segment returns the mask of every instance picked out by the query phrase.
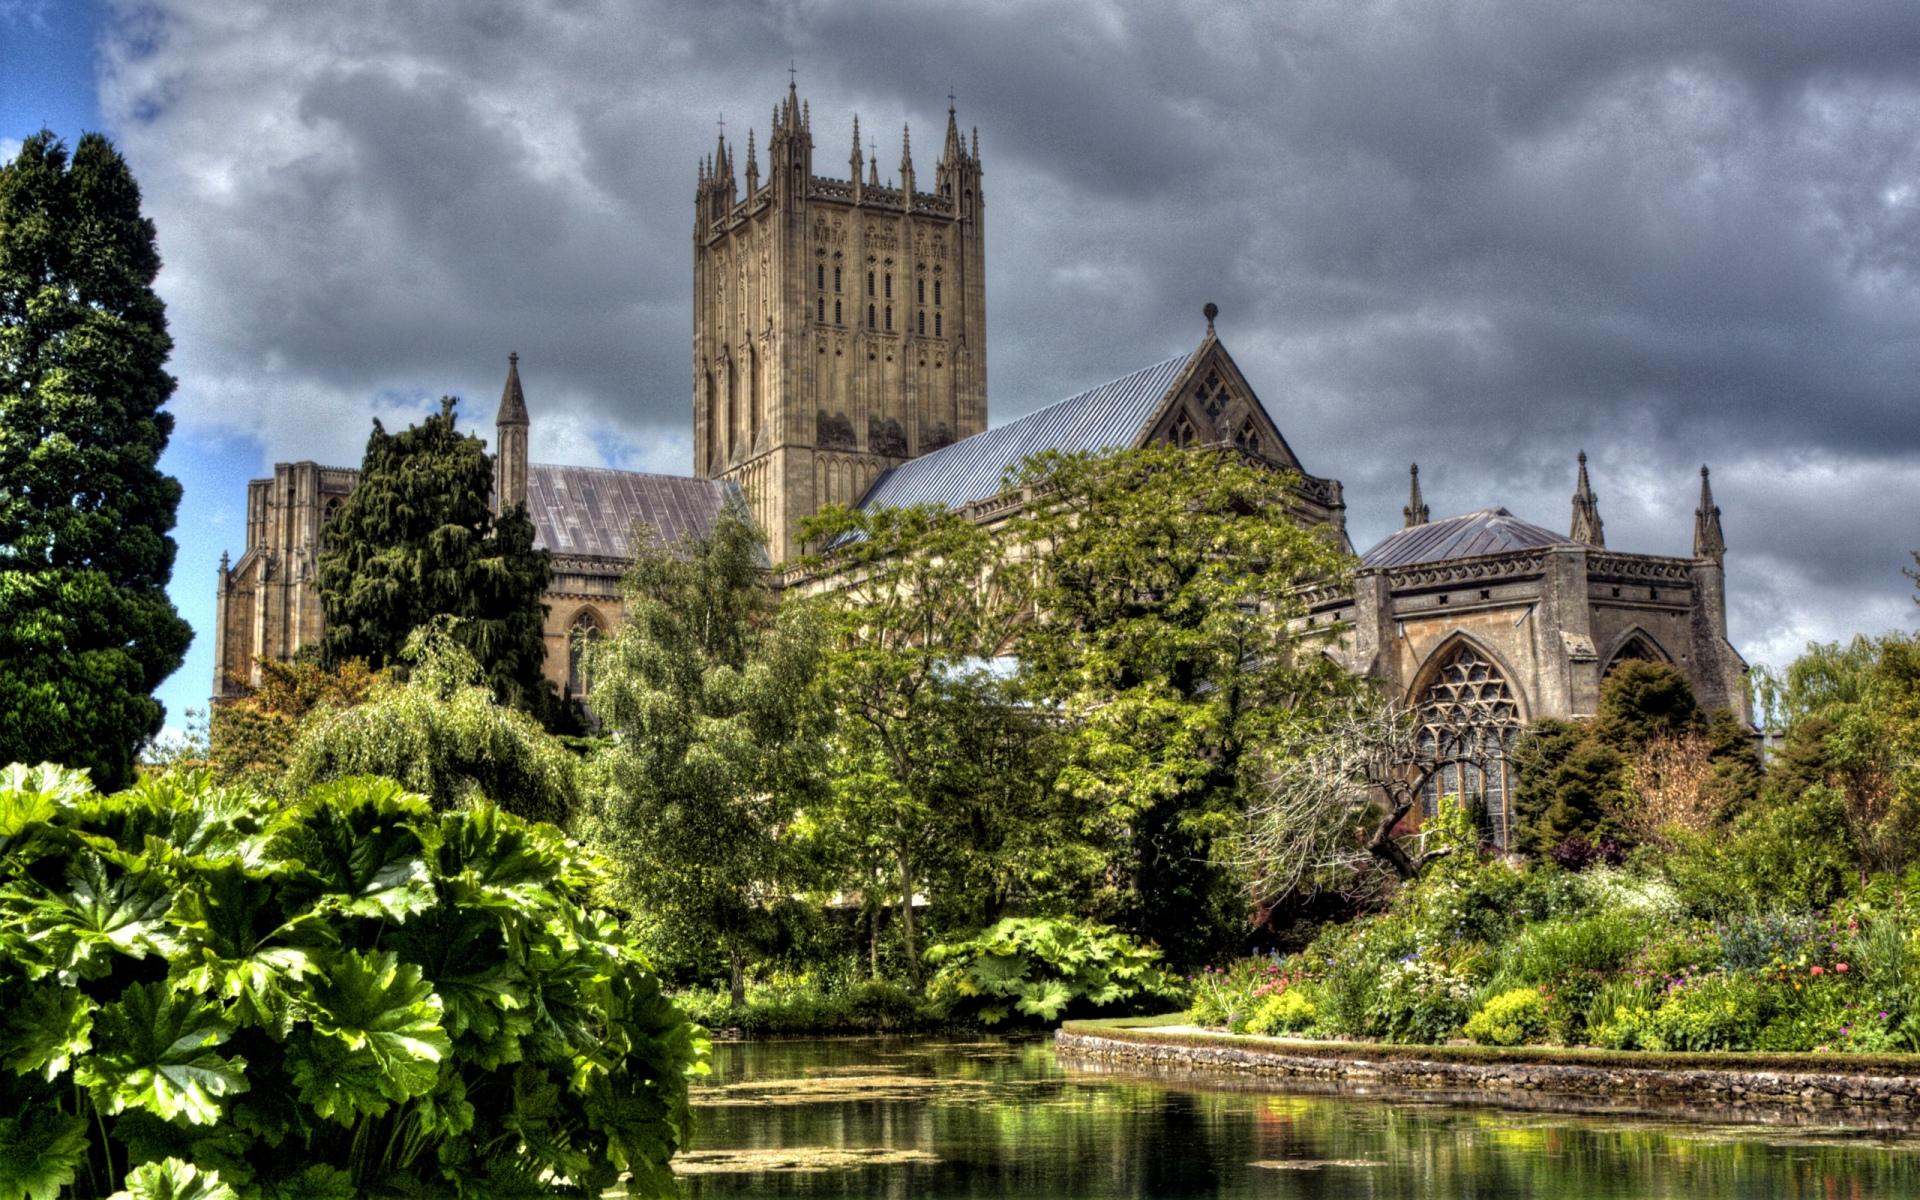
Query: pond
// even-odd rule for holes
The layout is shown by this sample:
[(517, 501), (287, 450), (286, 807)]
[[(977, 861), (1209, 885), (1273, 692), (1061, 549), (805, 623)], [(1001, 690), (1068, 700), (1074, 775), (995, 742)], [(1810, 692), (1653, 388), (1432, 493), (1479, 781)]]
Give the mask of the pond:
[(696, 1092), (696, 1145), (676, 1160), (685, 1196), (699, 1200), (838, 1197), (1150, 1200), (1225, 1197), (1684, 1197), (1689, 1200), (1779, 1196), (1846, 1200), (1920, 1196), (1920, 1138), (1832, 1118), (1798, 1127), (1739, 1125), (1665, 1117), (1565, 1114), (1396, 1098), (1272, 1091), (1073, 1070), (1056, 1062), (1049, 1042), (853, 1039), (715, 1045), (713, 1075)]

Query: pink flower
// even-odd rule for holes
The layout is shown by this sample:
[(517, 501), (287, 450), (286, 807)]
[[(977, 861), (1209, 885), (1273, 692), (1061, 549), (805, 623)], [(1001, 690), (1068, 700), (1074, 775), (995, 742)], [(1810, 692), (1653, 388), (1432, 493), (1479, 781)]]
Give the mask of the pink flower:
[(1836, 964), (1834, 968), (1837, 973), (1847, 973), (1850, 965), (1845, 962), (1841, 962)]
[(1825, 972), (1825, 968), (1818, 965), (1810, 967), (1810, 973), (1814, 976), (1822, 976)]

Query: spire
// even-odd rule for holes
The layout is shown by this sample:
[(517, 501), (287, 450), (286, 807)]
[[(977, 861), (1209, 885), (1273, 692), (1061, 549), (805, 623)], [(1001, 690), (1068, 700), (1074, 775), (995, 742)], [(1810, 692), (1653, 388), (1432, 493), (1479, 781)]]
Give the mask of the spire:
[(1700, 470), (1701, 482), (1700, 504), (1696, 511), (1693, 557), (1720, 563), (1724, 561), (1725, 545), (1720, 519), (1720, 509), (1715, 505), (1711, 491), (1708, 467), (1703, 464)]
[(1404, 528), (1410, 528), (1428, 523), (1430, 518), (1430, 509), (1423, 501), (1419, 479), (1419, 470), (1416, 462), (1410, 465), (1410, 493), (1408, 505), (1403, 510)]
[(862, 174), (863, 159), (860, 143), (861, 139), (859, 118), (856, 112), (853, 119), (852, 146), (850, 159), (851, 169), (851, 180), (858, 192)]
[(870, 149), (868, 186), (875, 188), (880, 186), (877, 164), (877, 149)]
[(943, 152), (942, 165), (950, 169), (958, 166), (960, 161), (965, 155), (965, 143), (958, 129), (954, 96), (949, 94), (949, 118)]
[(509, 367), (495, 425), (512, 425), (525, 426), (530, 424), (522, 387), (517, 368), (518, 357), (517, 352), (509, 353)]
[(1597, 547), (1604, 548), (1603, 526), (1597, 510), (1597, 498), (1591, 489), (1587, 468), (1587, 457), (1583, 449), (1578, 455), (1578, 480), (1572, 503), (1573, 515), (1570, 536), (1574, 541)]
[(911, 158), (910, 127), (903, 123), (903, 146), (900, 170), (900, 178), (904, 201), (910, 209), (914, 187), (913, 167)]
[(977, 165), (980, 157), (980, 151), (978, 130), (977, 126), (972, 128), (972, 139), (971, 156)]
[(750, 196), (759, 189), (759, 172), (755, 147), (755, 139), (754, 132), (750, 126), (747, 148), (746, 183), (748, 195)]

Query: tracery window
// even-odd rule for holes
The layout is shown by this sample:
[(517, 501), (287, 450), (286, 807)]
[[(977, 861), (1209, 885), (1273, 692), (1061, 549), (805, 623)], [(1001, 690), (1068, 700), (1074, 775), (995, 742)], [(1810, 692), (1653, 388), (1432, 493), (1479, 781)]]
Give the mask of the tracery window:
[(567, 696), (574, 699), (584, 698), (587, 690), (587, 683), (582, 666), (583, 651), (587, 641), (600, 639), (604, 634), (597, 614), (591, 609), (582, 609), (571, 622), (568, 638)]
[(1197, 433), (1191, 420), (1183, 413), (1176, 420), (1171, 431), (1171, 438), (1175, 445), (1181, 448), (1190, 447), (1197, 439)]
[(836, 264), (834, 269), (833, 278), (833, 289), (836, 294), (842, 292), (842, 268)]
[(870, 303), (867, 309), (867, 326), (870, 330), (876, 328), (876, 307)]
[(836, 299), (834, 303), (834, 322), (837, 326), (842, 323), (842, 300)]
[(926, 333), (926, 314), (922, 310), (917, 316), (917, 335), (924, 337)]
[(1210, 371), (1206, 377), (1194, 392), (1194, 398), (1205, 413), (1211, 418), (1217, 420), (1226, 407), (1229, 399), (1228, 389), (1216, 372)]
[(1239, 429), (1234, 436), (1235, 445), (1242, 450), (1253, 455), (1261, 454), (1261, 439), (1255, 423), (1250, 417)]
[(1441, 764), (1428, 779), (1422, 791), (1422, 814), (1434, 816), (1442, 796), (1456, 796), (1480, 808), (1495, 843), (1505, 851), (1512, 841), (1512, 809), (1507, 758), (1520, 729), (1519, 709), (1513, 693), (1499, 669), (1477, 648), (1463, 644), (1452, 652), (1420, 696), (1415, 707), (1419, 724), (1418, 743), (1422, 761)]

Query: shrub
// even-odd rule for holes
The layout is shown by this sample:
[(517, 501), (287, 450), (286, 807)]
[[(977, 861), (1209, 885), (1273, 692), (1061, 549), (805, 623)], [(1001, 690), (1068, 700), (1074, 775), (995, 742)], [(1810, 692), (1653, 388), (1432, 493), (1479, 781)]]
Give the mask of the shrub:
[(1761, 983), (1749, 977), (1723, 974), (1706, 976), (1671, 989), (1651, 1018), (1651, 1029), (1662, 1048), (1683, 1051), (1734, 1050), (1752, 1047), (1772, 1013), (1772, 1005)]
[(0, 1144), (15, 1152), (0, 1172), (12, 1194), (100, 1196), (148, 1178), (244, 1197), (596, 1194), (630, 1171), (632, 1195), (675, 1195), (668, 1159), (688, 1133), (687, 1075), (698, 1068), (702, 1044), (611, 918), (585, 905), (598, 870), (556, 832), (484, 806), (440, 814), (387, 780), (341, 780), (283, 803), (211, 786), (206, 776), (162, 777), (104, 799), (72, 772), (14, 765), (0, 775)]
[(1465, 1035), (1475, 1042), (1488, 1045), (1513, 1046), (1537, 1042), (1545, 1035), (1547, 1027), (1547, 1002), (1541, 988), (1511, 988), (1492, 997), (1465, 1023)]
[(1191, 999), (1188, 1016), (1194, 1024), (1238, 1032), (1244, 1031), (1254, 1011), (1263, 999), (1282, 990), (1295, 979), (1279, 958), (1253, 957), (1236, 961), (1225, 968), (1207, 968), (1190, 979)]
[(1390, 965), (1381, 973), (1381, 981), (1368, 1016), (1366, 1033), (1394, 1042), (1439, 1043), (1456, 1036), (1469, 1013), (1475, 985), (1462, 968), (1439, 960), (1411, 958)]
[(968, 941), (932, 946), (925, 957), (939, 968), (928, 987), (931, 997), (952, 1001), (956, 1009), (990, 1026), (1016, 1014), (1053, 1024), (1070, 1010), (1124, 1012), (1143, 1005), (1174, 1006), (1184, 998), (1180, 986), (1160, 965), (1160, 955), (1112, 928), (1073, 918), (1006, 918)]
[(1319, 1008), (1308, 993), (1308, 985), (1297, 985), (1268, 995), (1257, 1004), (1245, 1027), (1247, 1033), (1260, 1036), (1278, 1033), (1294, 1033), (1306, 1031), (1315, 1025)]

